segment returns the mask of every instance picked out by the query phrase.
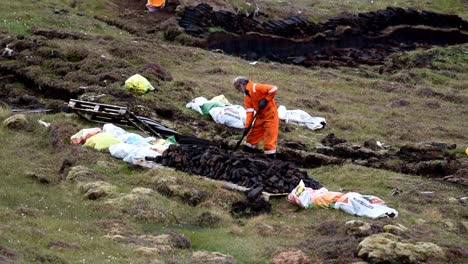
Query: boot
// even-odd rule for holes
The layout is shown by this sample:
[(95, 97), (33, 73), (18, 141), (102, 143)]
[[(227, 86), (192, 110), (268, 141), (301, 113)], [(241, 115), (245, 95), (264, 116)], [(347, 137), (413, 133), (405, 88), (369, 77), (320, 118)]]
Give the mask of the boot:
[(243, 151), (249, 153), (255, 153), (256, 151), (255, 149), (246, 145), (243, 145)]
[(272, 153), (274, 154), (265, 154), (268, 159), (276, 159), (276, 153)]

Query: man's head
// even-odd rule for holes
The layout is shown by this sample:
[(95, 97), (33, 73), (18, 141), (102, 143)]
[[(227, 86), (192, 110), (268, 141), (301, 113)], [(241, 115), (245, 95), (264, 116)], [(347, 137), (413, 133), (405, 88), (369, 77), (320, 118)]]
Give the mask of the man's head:
[(233, 85), (235, 89), (236, 89), (240, 92), (245, 92), (246, 86), (249, 81), (249, 79), (245, 77), (241, 76), (237, 76), (239, 77), (234, 78), (232, 82)]

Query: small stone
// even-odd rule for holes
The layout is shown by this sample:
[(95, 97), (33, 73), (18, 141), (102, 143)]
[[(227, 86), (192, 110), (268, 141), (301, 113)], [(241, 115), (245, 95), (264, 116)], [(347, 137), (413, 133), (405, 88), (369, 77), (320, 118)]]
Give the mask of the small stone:
[(461, 224), (465, 230), (466, 231), (468, 231), (468, 221), (461, 221)]
[(132, 189), (131, 193), (137, 195), (144, 196), (148, 196), (154, 193), (154, 190), (148, 188), (138, 187), (133, 189)]
[(456, 229), (455, 224), (449, 221), (445, 221), (447, 222), (444, 222), (444, 224), (447, 228), (447, 230), (452, 231), (456, 231)]
[(28, 128), (29, 126), (29, 122), (27, 118), (24, 114), (16, 114), (4, 120), (3, 125), (10, 129), (19, 130), (23, 130)]
[(371, 231), (371, 225), (368, 223), (361, 220), (350, 220), (345, 223), (345, 233), (349, 235), (360, 236), (360, 237), (369, 235)]
[(400, 224), (397, 225), (399, 226), (393, 225), (386, 225), (383, 227), (384, 231), (384, 232), (391, 233), (397, 235), (403, 235), (408, 233), (409, 231), (409, 229)]
[(199, 264), (234, 264), (235, 262), (234, 258), (232, 256), (223, 254), (218, 252), (198, 251), (192, 253), (192, 262), (190, 263)]
[(274, 227), (265, 223), (257, 223), (255, 226), (256, 232), (262, 236), (270, 236), (275, 235), (275, 231)]
[(417, 218), (419, 219), (416, 219), (416, 223), (419, 224), (423, 224), (427, 223), (427, 221), (421, 218)]
[(287, 251), (281, 252), (273, 256), (272, 263), (275, 264), (308, 264), (312, 262), (310, 260), (305, 253), (300, 250), (289, 250), (291, 251)]
[(84, 198), (91, 200), (96, 200), (106, 196), (110, 196), (116, 192), (117, 188), (117, 187), (107, 182), (101, 181), (96, 181), (98, 182), (93, 182), (82, 184), (79, 185), (79, 188), (82, 193), (84, 193)]
[(453, 197), (449, 197), (447, 200), (448, 202), (453, 203), (459, 203), (459, 200)]

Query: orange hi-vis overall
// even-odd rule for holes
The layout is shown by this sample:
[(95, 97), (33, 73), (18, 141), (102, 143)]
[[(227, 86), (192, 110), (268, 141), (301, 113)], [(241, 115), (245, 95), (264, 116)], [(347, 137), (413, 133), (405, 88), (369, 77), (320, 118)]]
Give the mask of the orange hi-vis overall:
[[(245, 145), (255, 148), (263, 138), (263, 149), (265, 154), (272, 154), (276, 153), (276, 144), (278, 136), (279, 120), (276, 104), (274, 100), (274, 97), (278, 89), (275, 85), (259, 84), (249, 81), (246, 87), (246, 91), (244, 97), (244, 102), (247, 115), (245, 127), (248, 128), (253, 118), (255, 112), (257, 112), (256, 119), (246, 139)], [(266, 99), (268, 102), (264, 108), (259, 111), (258, 106), (260, 100)]]
[(152, 7), (157, 8), (161, 8), (165, 6), (165, 2), (167, 1), (163, 0), (148, 0), (146, 7), (148, 8)]

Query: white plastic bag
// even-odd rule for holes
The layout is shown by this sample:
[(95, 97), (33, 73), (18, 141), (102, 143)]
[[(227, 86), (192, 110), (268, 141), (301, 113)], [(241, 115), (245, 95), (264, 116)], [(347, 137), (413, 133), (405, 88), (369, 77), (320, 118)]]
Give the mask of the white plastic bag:
[(227, 126), (241, 129), (244, 128), (246, 117), (246, 113), (245, 109), (241, 106), (237, 105), (231, 105), (233, 106), (222, 107), (218, 107), (212, 108), (209, 112), (211, 116), (216, 123), (223, 124)]
[(205, 103), (209, 101), (204, 97), (198, 97), (196, 98), (195, 98), (188, 103), (186, 104), (186, 108), (189, 108), (194, 110), (200, 113), (200, 114), (204, 114), (202, 113), (201, 106)]
[(295, 110), (287, 110), (282, 104), (278, 109), (278, 114), (280, 119), (286, 121), (286, 123), (294, 123), (301, 126), (308, 126), (306, 127), (312, 130), (314, 130), (324, 128), (326, 124), (326, 122), (325, 118), (319, 117), (314, 117), (310, 116), (307, 112), (304, 111), (299, 109)]
[(119, 139), (120, 140), (123, 135), (127, 134), (127, 132), (125, 130), (110, 123), (106, 123), (108, 124), (104, 124), (102, 132), (111, 134), (114, 137)]
[(116, 144), (109, 147), (109, 151), (111, 155), (117, 158), (122, 159), (126, 157), (129, 153), (139, 148), (138, 146), (133, 145), (125, 143), (118, 143), (120, 144)]
[(123, 160), (130, 163), (135, 164), (136, 164), (136, 160), (144, 160), (146, 156), (147, 157), (154, 157), (162, 155), (153, 150), (148, 146), (139, 146), (125, 156)]
[(145, 138), (137, 134), (133, 133), (128, 133), (119, 137), (120, 140), (125, 143), (132, 144), (136, 144)]
[(341, 210), (349, 214), (374, 218), (386, 217), (395, 218), (398, 216), (398, 212), (394, 209), (386, 206), (384, 201), (377, 197), (372, 195), (363, 195), (353, 192), (346, 193), (338, 192), (330, 192), (324, 187), (317, 190), (307, 187), (305, 185), (301, 179), (299, 184), (292, 190), (288, 196), (288, 200), (294, 202), (304, 208), (332, 208)]

